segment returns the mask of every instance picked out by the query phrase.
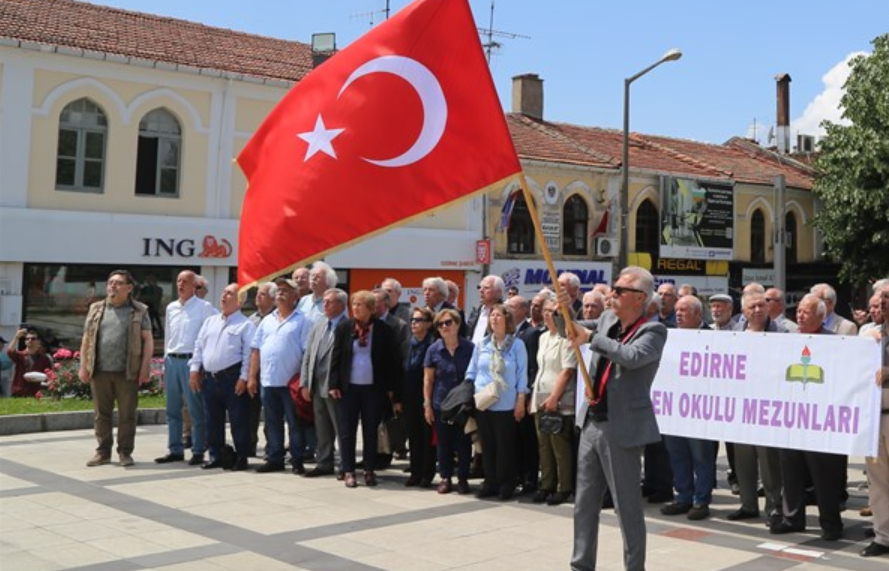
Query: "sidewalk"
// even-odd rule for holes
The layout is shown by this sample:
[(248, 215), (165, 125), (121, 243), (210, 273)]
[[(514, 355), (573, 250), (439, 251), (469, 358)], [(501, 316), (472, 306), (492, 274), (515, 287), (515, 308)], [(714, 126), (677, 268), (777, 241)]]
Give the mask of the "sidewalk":
[[(112, 464), (91, 469), (84, 466), (96, 446), (90, 430), (0, 436), (0, 570), (5, 571), (122, 571), (156, 569), (190, 571), (220, 570), (249, 571), (309, 570), (314, 571), (539, 571), (568, 569), (572, 540), (572, 504), (553, 507), (533, 505), (527, 497), (503, 503), (404, 487), (403, 461), (380, 473), (380, 487), (349, 490), (333, 478), (306, 479), (287, 473), (271, 473), (206, 471), (180, 463), (160, 466), (151, 460), (166, 453), (166, 425), (139, 426), (134, 467), (124, 469)], [(737, 498), (722, 488), (715, 493), (712, 518), (701, 522), (662, 516), (656, 506), (646, 504), (649, 570), (705, 571), (712, 570), (799, 571), (812, 569), (887, 570), (887, 558), (863, 559), (857, 554), (866, 544), (862, 527), (870, 521), (857, 515), (867, 498), (857, 488), (863, 481), (861, 458), (852, 458), (849, 471), (850, 507), (844, 514), (846, 538), (830, 544), (819, 539), (816, 510), (810, 507), (807, 533), (771, 537), (762, 520), (729, 523), (724, 517), (738, 505)], [(599, 570), (622, 570), (622, 542), (613, 511), (605, 511), (600, 536)]]

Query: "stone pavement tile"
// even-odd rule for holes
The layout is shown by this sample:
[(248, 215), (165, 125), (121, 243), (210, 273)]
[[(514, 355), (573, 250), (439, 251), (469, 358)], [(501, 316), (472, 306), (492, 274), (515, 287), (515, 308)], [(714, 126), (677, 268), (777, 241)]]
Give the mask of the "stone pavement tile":
[(32, 524), (22, 519), (15, 515), (7, 514), (4, 509), (0, 514), (0, 538), (2, 538), (2, 534), (13, 531), (20, 531), (37, 527)]
[(38, 556), (35, 552), (15, 550), (14, 551), (3, 549), (0, 561), (0, 565), (4, 570), (27, 571), (57, 571), (65, 568), (64, 566), (56, 562), (46, 560)]
[(23, 490), (37, 487), (34, 484), (25, 480), (4, 474), (0, 473), (0, 490), (6, 491), (17, 490)]
[(38, 552), (40, 557), (46, 560), (57, 564), (64, 568), (72, 568), (109, 562), (118, 560), (117, 556), (105, 550), (83, 543), (76, 543), (57, 549), (48, 549)]
[[(299, 571), (303, 568), (279, 561), (275, 559), (251, 552), (243, 552), (233, 554), (208, 558), (203, 561), (212, 565), (214, 570), (247, 571)], [(163, 571), (167, 571), (170, 567), (165, 567)], [(189, 567), (187, 571), (193, 571)]]
[(107, 552), (119, 558), (129, 558), (160, 553), (171, 550), (170, 549), (146, 538), (129, 535), (125, 535), (116, 537), (91, 540), (83, 543), (85, 544)]
[(69, 538), (78, 542), (82, 542), (99, 539), (105, 539), (117, 537), (126, 534), (118, 529), (92, 521), (84, 521), (82, 520), (74, 525), (68, 524), (58, 524), (45, 526), (46, 530), (50, 531)]
[(158, 544), (168, 549), (185, 549), (202, 546), (213, 545), (217, 542), (197, 534), (187, 532), (187, 531), (172, 528), (168, 530), (152, 533), (144, 538)]
[(17, 530), (5, 532), (0, 540), (0, 545), (4, 545), (4, 552), (7, 546), (14, 549), (39, 551), (43, 549), (50, 549), (61, 548), (75, 544), (74, 540), (58, 533), (37, 527), (32, 527), (27, 529)]
[[(762, 554), (742, 549), (739, 543), (739, 549), (732, 549), (724, 546), (712, 545), (693, 539), (696, 533), (680, 534), (649, 534), (647, 542), (648, 553), (647, 557), (648, 567), (655, 567), (657, 562), (669, 562), (671, 570), (680, 571), (698, 571), (702, 569), (717, 570), (735, 566), (742, 568), (748, 563), (758, 558)], [(754, 566), (750, 569), (758, 569)]]
[[(299, 544), (305, 546), (332, 554), (350, 559), (358, 559), (365, 557), (374, 555), (391, 553), (391, 544), (382, 543), (374, 544), (366, 541), (362, 541), (349, 537), (337, 536), (306, 541)], [(408, 537), (404, 541), (409, 542)]]
[(389, 552), (374, 555), (355, 557), (354, 560), (369, 566), (390, 571), (443, 571), (453, 569), (451, 565), (430, 561), (423, 558), (423, 553), (418, 551), (412, 554), (406, 554), (398, 552), (394, 553)]

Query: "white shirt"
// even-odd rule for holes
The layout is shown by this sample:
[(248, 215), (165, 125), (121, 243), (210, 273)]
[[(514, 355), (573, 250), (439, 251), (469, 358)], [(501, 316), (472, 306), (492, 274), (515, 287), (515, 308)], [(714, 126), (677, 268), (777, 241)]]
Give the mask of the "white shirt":
[(471, 340), (474, 344), (478, 346), (486, 336), (487, 328), (491, 309), (483, 305), (479, 312)]
[(184, 304), (177, 299), (167, 305), (166, 312), (165, 333), (166, 331), (165, 354), (176, 353), (193, 353), (196, 338), (204, 321), (209, 317), (219, 313), (210, 303), (195, 296), (191, 296)]
[(239, 379), (248, 379), (251, 350), (250, 345), (254, 336), (255, 328), (251, 321), (238, 310), (227, 317), (221, 314), (211, 317), (204, 321), (195, 343), (193, 357), (189, 360), (190, 372), (198, 372), (202, 369), (209, 372), (217, 373), (239, 363), (241, 364)]

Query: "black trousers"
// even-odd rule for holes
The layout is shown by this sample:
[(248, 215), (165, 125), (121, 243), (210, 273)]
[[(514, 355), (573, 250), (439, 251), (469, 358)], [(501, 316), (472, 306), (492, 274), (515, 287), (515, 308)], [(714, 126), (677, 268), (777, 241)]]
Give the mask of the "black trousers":
[(817, 503), (819, 510), (819, 524), (823, 531), (840, 531), (843, 527), (840, 511), (841, 500), (845, 491), (847, 456), (820, 452), (781, 449), (779, 453), (783, 486), (783, 515), (792, 525), (804, 527), (806, 516), (806, 486), (810, 476), (814, 484)]
[(425, 421), (425, 410), (423, 406), (423, 395), (421, 391), (413, 390), (406, 390), (403, 399), (403, 417), (409, 445), (410, 476), (431, 481), (435, 475), (436, 449), (432, 442), (433, 434), (433, 427)]
[(540, 467), (538, 438), (533, 414), (527, 413), (517, 427), (517, 459), (518, 483), (535, 489), (538, 484)]
[(644, 449), (644, 474), (642, 487), (648, 494), (661, 493), (672, 494), (673, 490), (673, 476), (670, 461), (670, 457), (662, 436), (658, 442), (647, 444)]
[(516, 459), (518, 425), (515, 420), (513, 410), (503, 411), (486, 411), (476, 413), (479, 434), (482, 444), (482, 459), (485, 476), (484, 487), (489, 490), (498, 490), (506, 488), (514, 489), (518, 474)]

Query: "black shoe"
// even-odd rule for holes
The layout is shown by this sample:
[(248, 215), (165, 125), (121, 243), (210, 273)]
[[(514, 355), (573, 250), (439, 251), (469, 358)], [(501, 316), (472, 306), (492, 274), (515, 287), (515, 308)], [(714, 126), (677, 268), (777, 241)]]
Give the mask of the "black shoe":
[(687, 515), (687, 519), (694, 521), (702, 520), (707, 518), (710, 514), (709, 504), (699, 504), (697, 505), (693, 505), (691, 509), (689, 510)]
[(554, 492), (547, 497), (546, 501), (547, 505), (552, 506), (556, 506), (561, 504), (569, 498), (569, 494), (564, 492)]
[(542, 488), (537, 490), (532, 499), (532, 503), (542, 503), (546, 502), (546, 501), (549, 496), (551, 492)]
[(214, 460), (212, 461), (204, 462), (200, 467), (205, 470), (221, 468), (223, 467), (222, 460)]
[(506, 501), (512, 499), (515, 493), (516, 487), (512, 484), (504, 484), (500, 489), (498, 493), (499, 500)]
[(204, 454), (193, 454), (189, 460), (187, 465), (194, 466), (198, 466), (204, 464)]
[(672, 516), (675, 515), (687, 514), (691, 510), (692, 506), (691, 504), (675, 502), (670, 503), (665, 505), (660, 508), (660, 512), (664, 515)]
[(341, 471), (338, 471), (336, 475), (336, 480), (339, 481), (343, 481), (345, 477), (345, 472)]
[(732, 521), (737, 521), (749, 519), (754, 519), (759, 517), (759, 511), (750, 511), (742, 509), (738, 509), (728, 514), (727, 520)]
[(236, 460), (235, 464), (232, 466), (231, 470), (236, 471), (243, 471), (248, 469), (249, 465), (248, 459), (247, 457), (243, 457)]
[(183, 461), (184, 459), (184, 454), (179, 454), (169, 453), (166, 455), (155, 459), (155, 462), (161, 464)]
[(334, 473), (333, 469), (328, 469), (317, 466), (307, 472), (303, 475), (308, 478), (312, 478), (331, 475)]
[(183, 439), (183, 448), (187, 449), (191, 449), (193, 445), (192, 437), (188, 436)]
[(418, 485), (420, 488), (427, 489), (431, 487), (432, 487), (432, 478), (422, 478), (419, 483)]
[(864, 537), (869, 538), (874, 538), (875, 536), (875, 530), (873, 526), (869, 526), (869, 527), (864, 528)]
[(859, 554), (863, 557), (871, 557), (889, 554), (889, 546), (880, 545), (875, 542), (871, 542), (870, 544), (863, 549)]
[(463, 495), (468, 495), (471, 491), (470, 484), (469, 486), (468, 480), (464, 479), (459, 479), (456, 487), (458, 494)]
[(306, 473), (305, 467), (301, 464), (293, 464), (291, 470), (294, 475), (305, 475)]
[(534, 483), (528, 482), (521, 485), (521, 495), (528, 495), (536, 493), (539, 487)]
[(837, 529), (822, 530), (821, 539), (825, 541), (837, 541), (841, 539), (843, 534), (843, 528)]
[(419, 476), (413, 475), (411, 475), (404, 483), (405, 487), (416, 487), (420, 484), (420, 480)]
[(497, 491), (492, 487), (488, 487), (483, 485), (482, 487), (476, 495), (476, 497), (480, 499), (484, 499), (493, 497), (497, 495)]
[(663, 503), (672, 502), (673, 498), (673, 494), (672, 491), (654, 491), (648, 495), (648, 502), (653, 504), (658, 503)]
[(257, 467), (256, 471), (259, 473), (267, 473), (281, 471), (285, 470), (285, 466), (283, 462), (272, 462), (268, 461)]
[(781, 521), (772, 524), (770, 528), (770, 534), (782, 534), (802, 532), (806, 530), (804, 525), (795, 525), (783, 518)]

